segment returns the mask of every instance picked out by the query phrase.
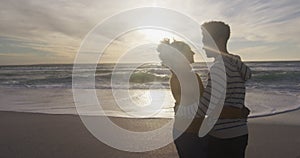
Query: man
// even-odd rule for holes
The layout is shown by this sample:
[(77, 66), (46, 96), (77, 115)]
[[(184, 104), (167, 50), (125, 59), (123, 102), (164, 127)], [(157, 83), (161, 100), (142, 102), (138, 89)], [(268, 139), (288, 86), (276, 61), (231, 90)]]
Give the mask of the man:
[[(202, 96), (204, 89), (203, 84), (198, 74), (191, 71), (192, 69), (190, 65), (194, 62), (194, 53), (189, 46), (185, 43), (181, 41), (175, 41), (171, 43), (168, 39), (165, 39), (160, 46), (159, 44), (157, 51), (161, 53), (159, 56), (163, 64), (169, 67), (172, 75), (170, 79), (170, 85), (173, 96), (175, 100), (175, 104), (174, 108), (175, 112), (175, 120), (173, 132), (175, 143), (178, 153), (181, 158), (190, 158), (207, 157), (207, 143), (206, 138), (199, 138), (198, 133), (203, 117), (193, 118), (191, 111), (197, 111), (199, 98)], [(241, 109), (229, 107), (225, 107), (222, 111), (220, 115), (221, 118), (244, 118), (245, 114)], [(185, 121), (190, 122), (188, 126), (184, 131), (176, 125), (185, 124)], [(190, 110), (183, 110), (186, 108), (180, 108), (184, 111), (178, 112), (179, 106), (197, 108)], [(197, 86), (188, 81), (195, 76), (195, 81), (198, 82)], [(185, 86), (182, 82), (186, 82), (190, 83), (185, 85), (190, 87), (184, 87), (185, 89), (183, 92), (181, 86)], [(194, 104), (194, 102), (196, 106), (188, 106)], [(193, 119), (190, 121), (186, 120)], [(181, 83), (179, 77), (181, 78)]]
[[(219, 96), (216, 94), (212, 94), (212, 84), (225, 88), (225, 91), (219, 93), (224, 93), (225, 97), (225, 102), (217, 105), (218, 106), (223, 106), (223, 108), (231, 107), (241, 109), (247, 109), (244, 104), (245, 96), (245, 83), (251, 76), (251, 71), (241, 60), (239, 56), (230, 54), (227, 49), (227, 43), (230, 36), (230, 27), (223, 22), (213, 21), (202, 24), (202, 28), (204, 49), (208, 58), (214, 58), (215, 60), (210, 69), (210, 75), (207, 86), (205, 88), (203, 95), (200, 100), (198, 116), (205, 116), (210, 109), (209, 104), (214, 96)], [(244, 118), (219, 118), (210, 132), (208, 136), (208, 158), (245, 158), (245, 151), (248, 140), (247, 117)], [(223, 72), (225, 80), (220, 86), (220, 80), (212, 80), (212, 74), (217, 78), (221, 76)]]

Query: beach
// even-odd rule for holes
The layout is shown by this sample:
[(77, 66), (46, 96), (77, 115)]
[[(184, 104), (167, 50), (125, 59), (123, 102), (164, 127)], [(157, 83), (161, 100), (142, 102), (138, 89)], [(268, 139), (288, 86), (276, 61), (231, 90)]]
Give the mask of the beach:
[[(78, 115), (58, 115), (40, 114), (11, 112), (0, 112), (0, 126), (1, 130), (0, 135), (0, 149), (1, 157), (6, 158), (31, 158), (35, 157), (52, 158), (66, 158), (70, 157), (75, 158), (83, 158), (81, 157), (90, 158), (118, 158), (131, 157), (135, 158), (142, 157), (148, 158), (153, 157), (177, 157), (176, 150), (174, 144), (170, 144), (160, 149), (143, 153), (134, 153), (122, 151), (112, 148), (99, 141), (91, 134), (89, 132), (82, 123)], [(124, 127), (130, 130), (141, 131), (150, 130), (159, 127), (171, 119), (131, 119), (111, 117), (112, 120), (120, 124)]]
[[(156, 157), (178, 157), (174, 143), (172, 143), (162, 148), (152, 151), (141, 153), (134, 153), (122, 151), (112, 148), (97, 140), (85, 127), (78, 116), (74, 115), (61, 115), (13, 112), (0, 112), (0, 149), (1, 157), (8, 158), (40, 157), (47, 158), (63, 158), (70, 157), (74, 158), (78, 157), (95, 158), (103, 157), (107, 158), (124, 157), (141, 157), (145, 158)], [(300, 139), (299, 135), (300, 131), (300, 110), (266, 117), (249, 119), (249, 142), (247, 150), (247, 158), (296, 158), (300, 157)], [(109, 117), (115, 122), (130, 130), (143, 131), (158, 128), (171, 119), (139, 119), (127, 118)]]
[[(123, 151), (113, 148), (98, 140), (83, 124), (78, 114), (82, 114), (88, 117), (101, 117), (105, 115), (122, 128), (132, 131), (150, 131), (161, 127), (174, 118), (174, 100), (168, 86), (168, 71), (156, 65), (146, 65), (135, 72), (137, 78), (133, 78), (129, 89), (122, 83), (111, 84), (111, 80), (113, 65), (105, 64), (98, 66), (95, 77), (96, 81), (95, 87), (86, 87), (75, 84), (75, 88), (81, 88), (82, 100), (76, 100), (73, 93), (74, 87), (72, 80), (72, 65), (52, 65), (4, 66), (0, 67), (0, 101), (0, 158), (32, 158), (36, 157), (53, 158), (83, 157), (87, 158), (144, 157), (142, 158), (158, 157), (163, 158), (178, 157), (175, 145), (171, 143), (162, 148), (142, 153), (136, 153)], [(246, 84), (247, 88), (245, 104), (251, 111), (249, 120), (249, 142), (246, 152), (247, 158), (300, 158), (300, 107), (299, 62), (262, 62), (260, 63), (248, 63), (253, 71), (253, 78)], [(95, 91), (99, 104), (79, 104), (86, 98)], [(125, 67), (113, 73), (121, 76), (131, 70), (131, 65), (122, 65)], [(82, 67), (82, 74), (78, 74), (84, 80), (88, 77), (91, 70), (87, 67)], [(143, 78), (150, 75), (153, 80), (145, 83), (139, 83), (139, 76)], [(205, 66), (200, 64), (196, 67), (200, 74), (206, 74)], [(154, 136), (154, 142), (164, 141)], [(167, 139), (172, 133), (170, 131), (165, 133)], [(138, 143), (132, 139), (132, 143)]]
[[(216, 157), (233, 158), (226, 153), (236, 150), (232, 155), (244, 153), (245, 138), (249, 138), (244, 158), (300, 158), (300, 28), (300, 1), (295, 0), (213, 1), (202, 0), (176, 1), (144, 1), (130, 0), (126, 1), (82, 0), (68, 1), (0, 0), (0, 158), (179, 158), (177, 149), (187, 158), (185, 151), (209, 151), (208, 156), (216, 153)], [(225, 140), (204, 137), (206, 133), (221, 138), (230, 138)], [(203, 139), (189, 133), (199, 130)], [(188, 132), (176, 142), (177, 146), (173, 143), (183, 132)], [(207, 146), (201, 144), (203, 140), (210, 146), (205, 150)]]
[(265, 117), (249, 119), (249, 144), (247, 150), (247, 157), (250, 158), (300, 158), (300, 135), (299, 137), (300, 129), (300, 110), (296, 110), (298, 111), (289, 112), (281, 114)]

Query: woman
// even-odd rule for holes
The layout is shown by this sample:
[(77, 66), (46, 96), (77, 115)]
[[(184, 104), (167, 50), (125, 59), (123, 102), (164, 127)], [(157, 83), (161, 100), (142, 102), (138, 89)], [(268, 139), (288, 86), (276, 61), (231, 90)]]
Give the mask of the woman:
[(202, 91), (203, 93), (203, 84), (198, 74), (192, 71), (191, 63), (194, 63), (194, 53), (191, 49), (186, 43), (179, 41), (175, 41), (171, 43), (168, 39), (163, 41), (158, 47), (159, 56), (162, 61), (162, 64), (168, 67), (171, 71), (170, 86), (172, 94), (175, 100), (175, 104), (174, 108), (175, 114), (175, 121), (173, 131), (174, 142), (176, 146), (178, 153), (181, 158), (206, 157), (206, 153), (207, 143), (205, 138), (198, 138), (198, 132), (200, 128), (202, 119), (197, 119), (192, 116), (188, 116), (185, 114), (179, 116), (178, 111), (180, 108), (180, 106), (191, 106), (195, 105), (195, 113), (197, 110), (197, 105)]

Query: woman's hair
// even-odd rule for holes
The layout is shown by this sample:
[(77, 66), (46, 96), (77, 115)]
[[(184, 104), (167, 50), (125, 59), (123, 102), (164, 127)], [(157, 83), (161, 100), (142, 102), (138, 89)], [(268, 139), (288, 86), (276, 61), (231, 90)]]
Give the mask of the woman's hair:
[(180, 41), (177, 41), (175, 40), (171, 43), (170, 44), (171, 46), (179, 51), (184, 55), (186, 53), (190, 53), (194, 54), (194, 52), (192, 51), (190, 46), (184, 42)]

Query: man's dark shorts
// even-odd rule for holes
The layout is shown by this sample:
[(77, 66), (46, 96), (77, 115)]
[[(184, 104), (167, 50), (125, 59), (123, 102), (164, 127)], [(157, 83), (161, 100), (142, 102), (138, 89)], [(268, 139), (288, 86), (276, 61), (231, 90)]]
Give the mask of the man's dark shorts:
[(244, 135), (238, 137), (226, 139), (222, 139), (211, 136), (208, 136), (208, 158), (244, 158), (245, 156), (245, 152), (248, 142), (248, 135)]

